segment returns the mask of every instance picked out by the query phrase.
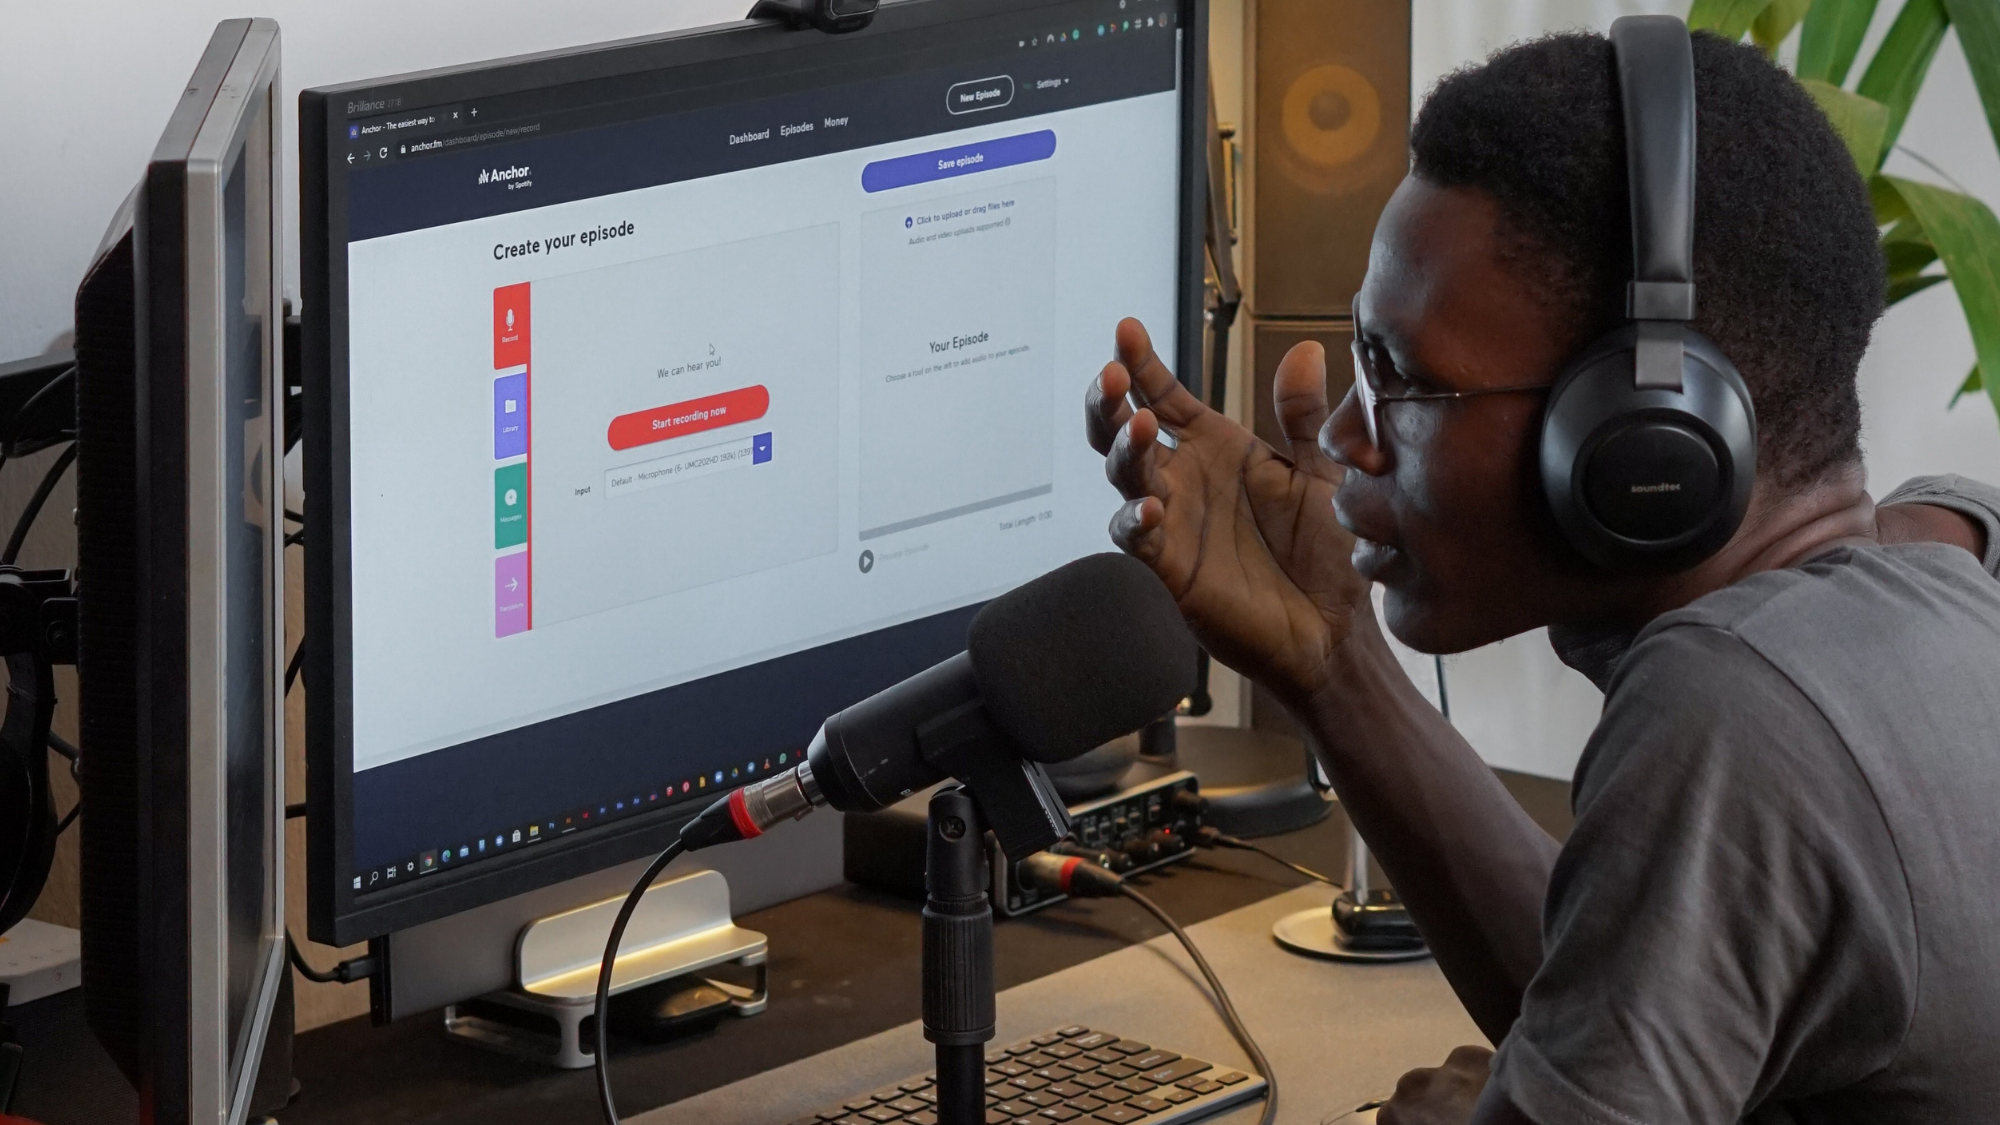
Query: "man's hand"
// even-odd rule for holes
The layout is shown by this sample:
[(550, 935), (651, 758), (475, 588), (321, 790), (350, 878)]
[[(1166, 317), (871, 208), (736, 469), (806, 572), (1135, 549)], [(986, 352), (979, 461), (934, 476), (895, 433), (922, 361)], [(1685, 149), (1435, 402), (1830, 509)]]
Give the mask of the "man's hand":
[(1393, 1097), (1378, 1110), (1377, 1125), (1468, 1125), (1488, 1079), (1493, 1051), (1477, 1046), (1462, 1046), (1452, 1051), (1441, 1067), (1413, 1069), (1399, 1080)]
[[(1244, 427), (1207, 408), (1175, 380), (1138, 322), (1127, 318), (1117, 328), (1117, 360), (1106, 366), (1087, 394), (1086, 427), (1092, 446), (1107, 457), (1107, 475), (1129, 501), (1112, 519), (1111, 536), (1122, 549), (1150, 565), (1167, 585), (1205, 648), (1225, 663), (1290, 698), (1305, 699), (1324, 683), (1335, 647), (1345, 638), (1357, 613), (1367, 613), (1368, 584), (1350, 566), (1353, 538), (1337, 523), (1330, 503), (1342, 471), (1319, 451), (1317, 433), (1328, 416), (1324, 350), (1314, 342), (1298, 345), (1281, 362), (1274, 385), (1277, 412), (1289, 444), (1289, 458), (1262, 442)], [(1164, 427), (1174, 445), (1159, 440)]]

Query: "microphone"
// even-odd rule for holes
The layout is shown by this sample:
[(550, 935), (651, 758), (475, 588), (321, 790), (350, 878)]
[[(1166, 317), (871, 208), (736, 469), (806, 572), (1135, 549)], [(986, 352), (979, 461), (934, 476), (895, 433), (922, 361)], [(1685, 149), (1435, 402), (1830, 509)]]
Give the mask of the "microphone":
[(949, 776), (968, 782), (1006, 852), (1016, 858), (1047, 846), (1067, 831), (1067, 816), (1040, 764), (1065, 761), (1139, 728), (1174, 709), (1196, 685), (1197, 647), (1169, 593), (1147, 566), (1122, 554), (1105, 553), (1076, 560), (992, 600), (976, 615), (968, 630), (967, 650), (830, 717), (817, 733), (799, 767), (731, 792), (691, 822), (680, 837), (691, 849), (760, 834), (775, 823), (802, 817), (821, 804), (852, 813), (880, 809)]

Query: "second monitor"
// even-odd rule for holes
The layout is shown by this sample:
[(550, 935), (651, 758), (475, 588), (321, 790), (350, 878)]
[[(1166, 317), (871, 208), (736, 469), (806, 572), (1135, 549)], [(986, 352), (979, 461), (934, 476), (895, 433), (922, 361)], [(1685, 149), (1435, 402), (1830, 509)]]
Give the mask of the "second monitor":
[(302, 98), (307, 427), (308, 733), (311, 767), (311, 934), (335, 945), (384, 934), (652, 853), (714, 793), (792, 763), (826, 715), (960, 650), (970, 613), (994, 594), (1103, 546), (1117, 498), (1078, 431), (1082, 399), (1119, 317), (1140, 316), (1181, 371), (1198, 366), (1202, 99), (1199, 6), (1153, 0), (913, 0), (884, 7), (868, 31), (836, 38), (748, 24), (308, 92)]

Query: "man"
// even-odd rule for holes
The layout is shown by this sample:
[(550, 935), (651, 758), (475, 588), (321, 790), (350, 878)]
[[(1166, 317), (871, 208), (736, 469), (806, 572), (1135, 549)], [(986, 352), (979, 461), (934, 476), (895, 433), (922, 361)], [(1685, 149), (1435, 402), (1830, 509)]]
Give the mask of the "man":
[[(1625, 1125), (1757, 1121), (1902, 1123), (1990, 1121), (2000, 1087), (2000, 582), (2000, 493), (1952, 478), (1918, 482), (1877, 509), (1864, 489), (1854, 375), (1883, 298), (1876, 225), (1849, 156), (1804, 91), (1753, 49), (1698, 35), (1697, 329), (1733, 359), (1750, 387), (1759, 425), (1757, 479), (1747, 518), (1720, 553), (1681, 572), (1631, 577), (1596, 570), (1565, 544), (1540, 489), (1536, 456), (1544, 389), (1378, 404), (1375, 441), (1352, 393), (1329, 414), (1322, 350), (1302, 344), (1280, 366), (1274, 392), (1289, 451), (1277, 453), (1179, 388), (1132, 320), (1085, 407), (1090, 437), (1129, 503), (1113, 518), (1113, 539), (1159, 573), (1212, 654), (1273, 690), (1298, 721), (1435, 951), (1440, 968), (1499, 1052), (1462, 1048), (1441, 1069), (1407, 1075), (1381, 1121)], [(1357, 376), (1394, 395), (1546, 386), (1578, 348), (1621, 322), (1631, 259), (1622, 132), (1608, 41), (1578, 33), (1523, 43), (1440, 83), (1412, 132), (1413, 169), (1382, 215), (1356, 311)], [(1606, 691), (1605, 710), (1574, 778), (1575, 829), (1561, 848), (1527, 819), (1476, 755), (1400, 673), (1368, 604), (1370, 582), (1384, 586), (1388, 629), (1418, 650), (1455, 653), (1546, 625), (1560, 654)]]

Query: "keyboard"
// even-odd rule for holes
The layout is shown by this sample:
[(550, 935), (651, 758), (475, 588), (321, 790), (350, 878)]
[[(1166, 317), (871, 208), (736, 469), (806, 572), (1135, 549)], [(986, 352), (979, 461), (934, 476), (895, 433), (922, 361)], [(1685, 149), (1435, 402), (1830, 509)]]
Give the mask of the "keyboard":
[[(1268, 1086), (1265, 1078), (1099, 1030), (1070, 1025), (987, 1053), (985, 1125), (1176, 1125), (1261, 1096)], [(935, 1073), (927, 1073), (796, 1120), (792, 1125), (937, 1125)]]

